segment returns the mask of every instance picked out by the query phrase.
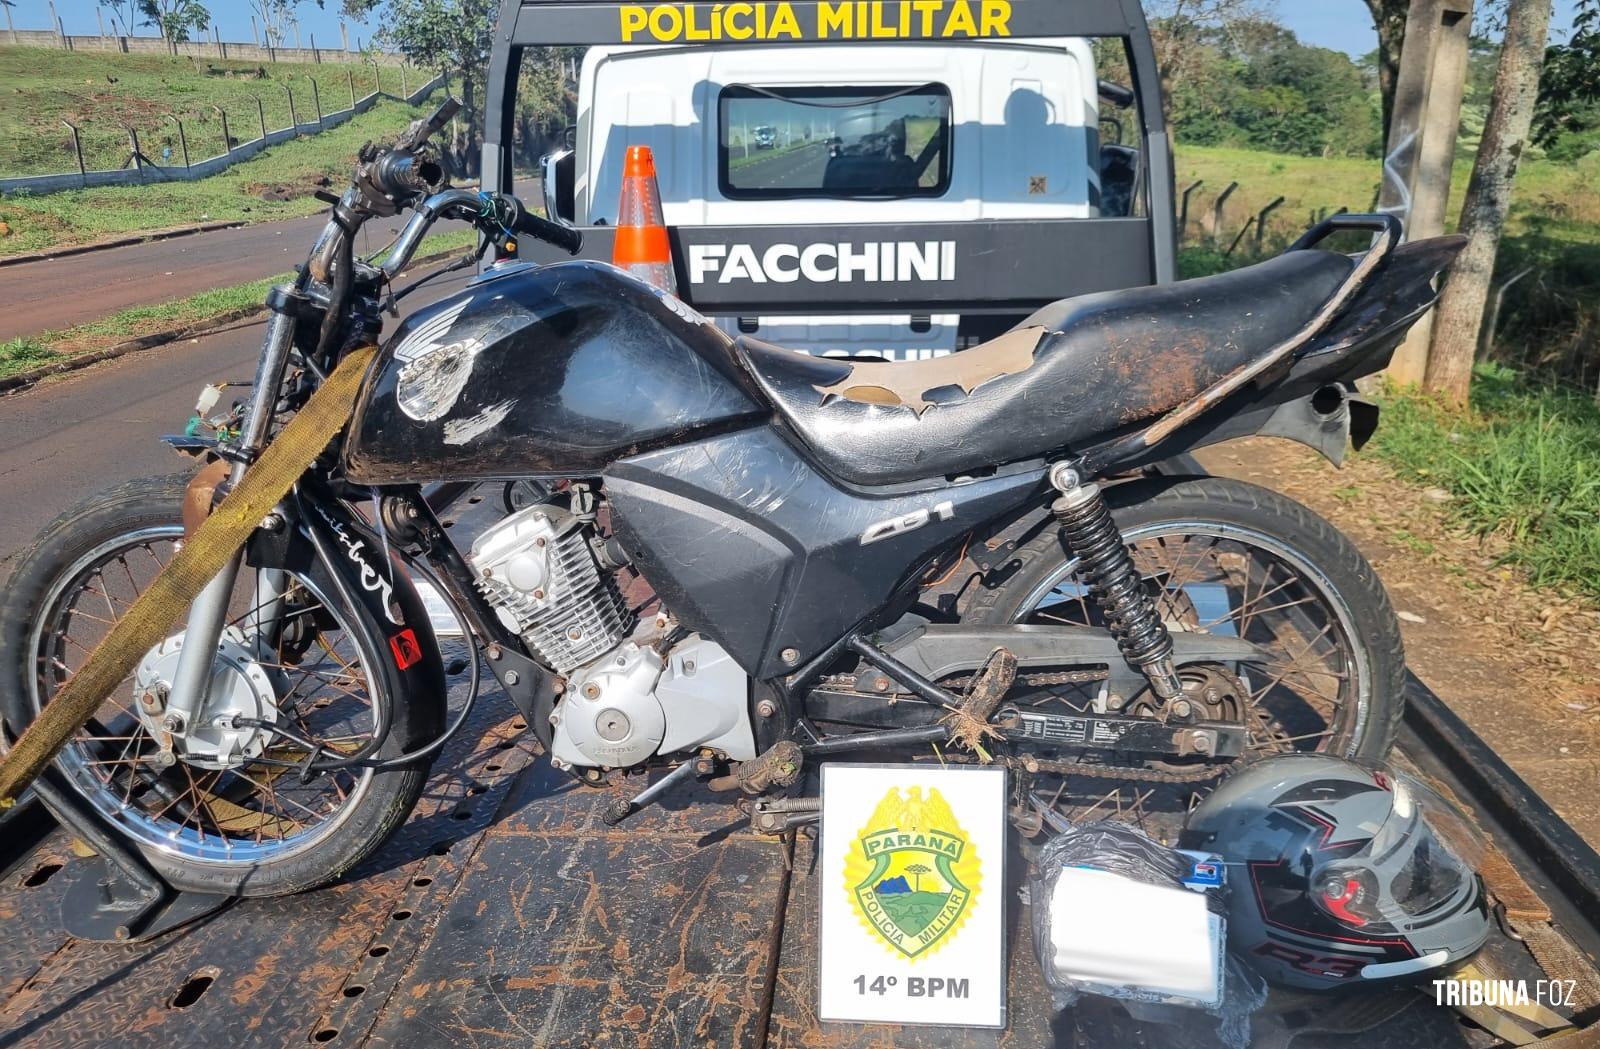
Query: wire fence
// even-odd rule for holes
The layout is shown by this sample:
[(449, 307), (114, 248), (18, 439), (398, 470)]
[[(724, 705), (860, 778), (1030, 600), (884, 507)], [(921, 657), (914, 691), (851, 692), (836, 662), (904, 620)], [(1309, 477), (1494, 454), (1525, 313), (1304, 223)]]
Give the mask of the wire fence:
[(361, 67), (366, 79), (358, 81), (357, 66), (345, 66), (342, 89), (330, 97), (326, 77), (307, 76), (296, 82), (280, 82), (277, 90), (256, 92), (249, 100), (233, 99), (227, 108), (215, 106), (206, 111), (140, 113), (140, 120), (75, 121), (59, 119), (61, 130), (57, 143), (63, 166), (52, 171), (0, 177), (0, 192), (42, 194), (87, 187), (195, 180), (216, 175), (272, 146), (296, 137), (315, 134), (336, 127), (385, 98), (415, 106), (448, 83), (443, 73), (422, 81), (417, 70), (373, 65)]

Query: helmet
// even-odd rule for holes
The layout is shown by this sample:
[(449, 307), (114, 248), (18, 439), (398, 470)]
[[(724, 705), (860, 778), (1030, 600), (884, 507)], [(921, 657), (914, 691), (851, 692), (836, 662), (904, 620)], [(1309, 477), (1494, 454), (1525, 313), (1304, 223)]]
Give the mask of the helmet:
[(1299, 988), (1323, 989), (1409, 979), (1460, 961), (1484, 945), (1491, 924), (1481, 881), (1470, 864), (1482, 860), (1487, 845), (1456, 808), (1414, 778), (1325, 755), (1299, 754), (1270, 758), (1248, 766), (1225, 782), (1189, 815), (1181, 847), (1220, 854), (1230, 867), (1229, 944), (1272, 982)]

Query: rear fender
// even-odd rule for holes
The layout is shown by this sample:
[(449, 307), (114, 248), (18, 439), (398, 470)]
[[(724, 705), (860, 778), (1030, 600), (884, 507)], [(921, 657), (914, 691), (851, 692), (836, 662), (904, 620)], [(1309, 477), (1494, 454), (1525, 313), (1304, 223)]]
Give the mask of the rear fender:
[(1280, 405), (1257, 431), (1255, 435), (1275, 437), (1296, 441), (1316, 450), (1336, 466), (1342, 466), (1349, 449), (1361, 450), (1377, 430), (1380, 410), (1378, 405), (1344, 384), (1330, 384), (1305, 397)]

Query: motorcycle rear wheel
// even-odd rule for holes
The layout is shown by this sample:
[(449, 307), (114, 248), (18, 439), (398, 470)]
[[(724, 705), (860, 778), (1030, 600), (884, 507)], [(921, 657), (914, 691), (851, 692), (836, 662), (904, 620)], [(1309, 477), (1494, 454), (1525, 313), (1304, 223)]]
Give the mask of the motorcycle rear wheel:
[[(1237, 668), (1249, 700), (1241, 704), (1249, 739), (1246, 760), (1282, 752), (1311, 750), (1370, 762), (1384, 761), (1395, 742), (1404, 710), (1406, 671), (1399, 623), (1376, 572), (1343, 534), (1310, 510), (1274, 492), (1221, 477), (1139, 481), (1107, 488), (1106, 496), (1143, 579), (1169, 629), (1235, 634), (1272, 651), (1274, 660)], [(961, 618), (971, 623), (1104, 625), (1085, 597), (1054, 527), (1048, 527), (1018, 549), (1011, 564), (980, 586)]]
[[(250, 763), (230, 772), (180, 761), (164, 770), (149, 757), (154, 748), (136, 710), (134, 679), (129, 677), (58, 757), (53, 768), (174, 887), (190, 891), (254, 897), (292, 894), (334, 881), (379, 848), (403, 823), (425, 787), (426, 763), (381, 772), (360, 768), (322, 774), (301, 785), (296, 771)], [(14, 733), (24, 729), (103, 633), (182, 541), (181, 509), (187, 478), (176, 476), (136, 480), (91, 498), (61, 514), (17, 561), (0, 614), (0, 712)], [(257, 653), (282, 717), (325, 740), (347, 731), (350, 741), (333, 744), (341, 749), (357, 746), (362, 724), (371, 725), (371, 705), (399, 693), (392, 662), (368, 647), (350, 624), (352, 615), (319, 566), (291, 576), (289, 617), (316, 624), (294, 655)], [(380, 756), (393, 756), (417, 741), (416, 712), (391, 708), (392, 729)], [(262, 752), (288, 761), (305, 751), (279, 741)], [(248, 569), (238, 585), (248, 591)]]

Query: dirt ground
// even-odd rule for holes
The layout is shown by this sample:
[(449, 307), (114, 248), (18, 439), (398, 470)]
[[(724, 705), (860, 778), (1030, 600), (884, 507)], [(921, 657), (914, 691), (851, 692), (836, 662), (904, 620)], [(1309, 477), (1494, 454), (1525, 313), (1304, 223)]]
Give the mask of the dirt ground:
[(1284, 441), (1252, 439), (1222, 446), (1199, 457), (1212, 472), (1277, 489), (1317, 511), (1350, 535), (1378, 571), (1401, 618), (1409, 665), (1485, 739), (1591, 843), (1600, 844), (1600, 806), (1594, 804), (1600, 756), (1600, 609), (1589, 601), (1531, 589), (1515, 570), (1498, 565), (1495, 537), (1481, 540), (1451, 525), (1448, 492), (1408, 484), (1372, 456), (1356, 456), (1339, 471), (1309, 449)]

